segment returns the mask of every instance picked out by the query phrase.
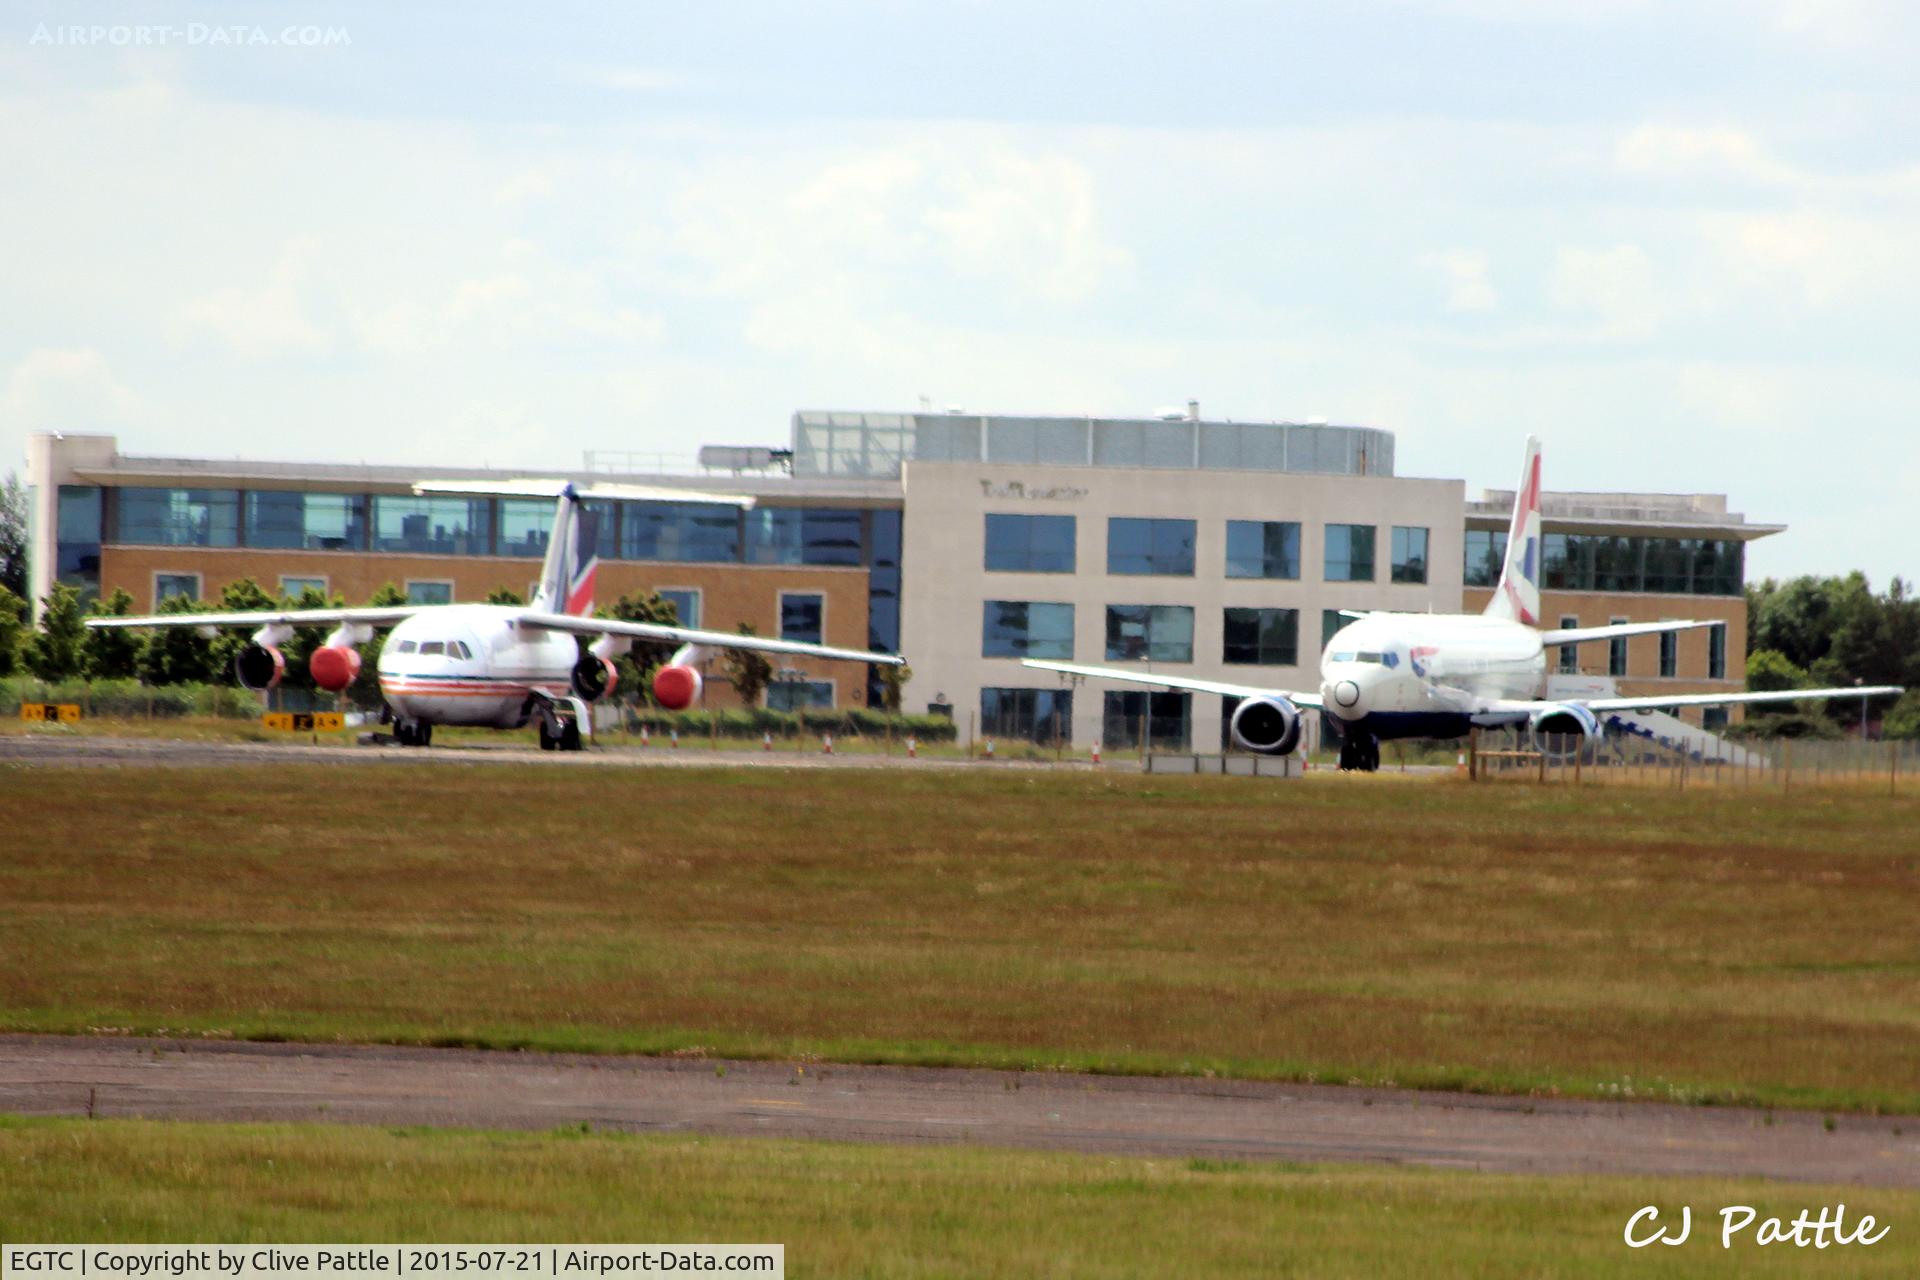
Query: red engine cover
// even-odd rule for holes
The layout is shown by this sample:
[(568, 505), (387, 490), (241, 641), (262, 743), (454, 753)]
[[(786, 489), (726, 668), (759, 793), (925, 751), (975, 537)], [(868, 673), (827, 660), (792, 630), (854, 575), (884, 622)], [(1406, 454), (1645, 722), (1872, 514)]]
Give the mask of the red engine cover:
[(356, 678), (361, 666), (361, 659), (357, 650), (349, 647), (335, 647), (323, 646), (314, 650), (309, 660), (309, 670), (316, 685), (327, 691), (337, 693), (348, 687)]
[(691, 705), (698, 697), (701, 687), (700, 675), (690, 667), (667, 665), (658, 669), (653, 679), (653, 690), (655, 698), (662, 707), (671, 710), (682, 710)]

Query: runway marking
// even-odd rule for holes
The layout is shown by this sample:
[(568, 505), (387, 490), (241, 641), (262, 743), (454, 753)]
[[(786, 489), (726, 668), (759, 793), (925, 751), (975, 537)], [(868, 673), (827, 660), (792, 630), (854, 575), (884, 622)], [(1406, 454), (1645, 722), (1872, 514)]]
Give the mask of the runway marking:
[(797, 1108), (804, 1107), (806, 1103), (798, 1100), (764, 1099), (753, 1098), (743, 1100), (748, 1105), (754, 1105)]

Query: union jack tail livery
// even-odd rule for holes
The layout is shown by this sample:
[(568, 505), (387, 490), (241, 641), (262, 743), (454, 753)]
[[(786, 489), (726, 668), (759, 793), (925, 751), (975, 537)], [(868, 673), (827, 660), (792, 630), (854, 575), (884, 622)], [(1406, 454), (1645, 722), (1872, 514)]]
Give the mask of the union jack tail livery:
[(1523, 467), (1516, 495), (1502, 573), (1494, 594), (1484, 610), (1485, 615), (1537, 627), (1540, 611), (1540, 577), (1543, 545), (1541, 531), (1541, 460), (1539, 439), (1529, 436), (1526, 441)]
[(593, 610), (597, 565), (597, 514), (586, 506), (569, 484), (562, 492), (557, 506), (534, 608), (557, 614), (586, 616)]

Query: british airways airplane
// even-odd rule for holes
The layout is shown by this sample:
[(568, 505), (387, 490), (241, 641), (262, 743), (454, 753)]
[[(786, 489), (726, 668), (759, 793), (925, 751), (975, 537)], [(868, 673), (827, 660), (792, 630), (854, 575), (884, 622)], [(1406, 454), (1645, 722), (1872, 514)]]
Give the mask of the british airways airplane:
[[(392, 626), (378, 663), (379, 685), (400, 744), (430, 746), (434, 725), (457, 725), (515, 729), (535, 724), (542, 749), (579, 750), (591, 723), (586, 705), (610, 695), (615, 685), (614, 659), (640, 640), (680, 645), (651, 681), (654, 698), (666, 709), (681, 710), (696, 702), (703, 683), (697, 664), (716, 651), (738, 649), (885, 665), (901, 665), (900, 656), (789, 641), (591, 617), (597, 565), (595, 515), (570, 483), (560, 490), (539, 585), (531, 606), (460, 604), (90, 618), (88, 627), (195, 627), (210, 635), (219, 627), (256, 626), (250, 642), (236, 658), (236, 673), (243, 686), (260, 691), (276, 686), (285, 672), (281, 647), (299, 626), (334, 624), (334, 629), (308, 659), (315, 685), (334, 693), (349, 687), (361, 669), (358, 647), (371, 639), (376, 629)], [(584, 655), (578, 636), (594, 637)], [(422, 490), (450, 491), (457, 486), (420, 486)]]
[(1526, 725), (1536, 734), (1601, 739), (1604, 713), (1901, 693), (1901, 687), (1881, 686), (1738, 693), (1546, 700), (1547, 652), (1551, 647), (1720, 625), (1713, 621), (1665, 621), (1564, 629), (1538, 629), (1542, 562), (1540, 442), (1528, 437), (1502, 574), (1493, 598), (1480, 616), (1369, 612), (1335, 633), (1322, 652), (1318, 691), (1291, 691), (1118, 668), (1029, 659), (1023, 665), (1065, 674), (1242, 698), (1230, 721), (1231, 738), (1243, 750), (1272, 755), (1289, 755), (1301, 741), (1301, 709), (1325, 710), (1341, 736), (1340, 768), (1375, 771), (1382, 739), (1464, 737), (1472, 728)]

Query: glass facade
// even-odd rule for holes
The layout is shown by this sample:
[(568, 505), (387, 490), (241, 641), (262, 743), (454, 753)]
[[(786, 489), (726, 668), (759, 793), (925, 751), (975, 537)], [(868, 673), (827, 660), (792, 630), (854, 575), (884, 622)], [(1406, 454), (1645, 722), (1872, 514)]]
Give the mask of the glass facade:
[(103, 492), (99, 487), (62, 485), (58, 488), (56, 518), (55, 581), (78, 587), (82, 608), (98, 596), (103, 535)]
[(1195, 564), (1196, 521), (1191, 520), (1111, 517), (1108, 523), (1107, 573), (1119, 575), (1193, 576)]
[(726, 504), (629, 502), (620, 504), (619, 558), (631, 560), (727, 563), (741, 560), (741, 509)]
[(1301, 525), (1297, 522), (1230, 521), (1226, 525), (1226, 576), (1230, 578), (1271, 579), (1299, 579), (1299, 570)]
[(746, 513), (746, 562), (754, 564), (859, 565), (863, 563), (861, 511), (824, 508), (790, 508), (758, 507)]
[(1463, 581), (1466, 586), (1492, 587), (1497, 585), (1506, 555), (1507, 535), (1504, 531), (1470, 530), (1465, 532), (1465, 571)]
[[(869, 573), (868, 610), (869, 648), (897, 654), (900, 643), (902, 512), (897, 510), (875, 510), (869, 515)], [(885, 684), (880, 667), (868, 667), (867, 706), (874, 708), (884, 707)]]
[[(1743, 590), (1744, 544), (1736, 540), (1693, 539), (1549, 533), (1543, 537), (1543, 585), (1546, 589), (1617, 592), (1738, 596)], [(1468, 568), (1473, 567), (1473, 534), (1469, 533)]]
[(375, 548), (380, 551), (421, 554), (484, 555), (491, 553), (491, 523), (493, 499), (481, 498), (380, 495), (374, 498)]
[(1072, 730), (1072, 691), (1066, 689), (996, 688), (981, 689), (981, 734), (986, 737), (1027, 740), (1037, 743), (1050, 744), (1070, 738)]
[(1143, 728), (1152, 748), (1171, 751), (1189, 750), (1191, 723), (1191, 695), (1183, 692), (1152, 692), (1141, 690), (1107, 691), (1104, 695), (1102, 741), (1111, 751), (1140, 748)]
[(983, 612), (982, 657), (1037, 658), (1071, 660), (1073, 653), (1074, 607), (1071, 603), (985, 601)]
[(1074, 516), (1002, 514), (988, 514), (985, 518), (985, 568), (990, 571), (1009, 572), (1074, 573), (1076, 566), (1076, 521)]
[(1425, 584), (1428, 579), (1427, 565), (1429, 532), (1428, 528), (1395, 526), (1392, 530), (1390, 578), (1393, 583)]
[(815, 593), (793, 593), (783, 592), (780, 597), (780, 639), (818, 644), (823, 643), (824, 609), (824, 597)]
[(1335, 635), (1350, 621), (1337, 610), (1331, 609), (1322, 609), (1322, 633), (1321, 650), (1325, 649)]
[(1325, 579), (1329, 581), (1372, 581), (1376, 578), (1374, 566), (1376, 531), (1372, 525), (1328, 524), (1325, 528)]
[(1230, 664), (1265, 665), (1296, 665), (1298, 660), (1298, 610), (1283, 608), (1229, 608), (1224, 611), (1223, 662)]
[(774, 680), (768, 686), (766, 692), (766, 705), (770, 710), (789, 711), (813, 709), (831, 709), (833, 705), (834, 686), (831, 681), (817, 680)]
[(1146, 605), (1108, 606), (1106, 613), (1106, 659), (1111, 660), (1145, 660), (1155, 662), (1188, 663), (1193, 661), (1194, 610), (1188, 606)]
[(251, 547), (320, 550), (364, 550), (367, 545), (367, 497), (359, 494), (332, 494), (255, 490), (245, 494), (245, 545)]
[(118, 542), (145, 545), (232, 547), (240, 544), (240, 493), (236, 490), (220, 490), (130, 487), (118, 489)]
[(556, 504), (546, 499), (503, 498), (498, 501), (498, 532), (497, 554), (505, 556), (545, 558)]

